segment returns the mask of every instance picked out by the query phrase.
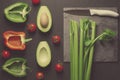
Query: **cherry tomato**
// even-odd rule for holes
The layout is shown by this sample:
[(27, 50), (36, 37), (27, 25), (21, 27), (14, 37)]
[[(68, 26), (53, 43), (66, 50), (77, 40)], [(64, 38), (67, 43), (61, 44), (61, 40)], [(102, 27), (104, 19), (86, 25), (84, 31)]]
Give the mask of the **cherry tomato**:
[(43, 72), (37, 72), (36, 75), (37, 80), (41, 80), (45, 77), (44, 76)]
[(27, 28), (29, 32), (35, 32), (36, 30), (36, 25), (32, 23), (30, 24), (28, 24)]
[(40, 0), (32, 0), (32, 4), (37, 5), (40, 3)]
[(62, 63), (57, 63), (55, 66), (55, 70), (58, 72), (62, 72), (64, 67), (63, 67)]
[(60, 36), (56, 35), (52, 37), (52, 42), (55, 44), (59, 44), (61, 40)]
[(6, 59), (10, 57), (10, 52), (6, 50), (3, 50), (2, 53), (2, 57)]

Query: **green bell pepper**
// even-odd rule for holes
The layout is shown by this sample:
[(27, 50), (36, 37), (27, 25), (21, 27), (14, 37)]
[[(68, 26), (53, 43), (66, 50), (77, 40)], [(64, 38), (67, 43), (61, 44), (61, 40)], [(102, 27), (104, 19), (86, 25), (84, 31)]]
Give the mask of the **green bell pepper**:
[(28, 5), (28, 4), (22, 2), (19, 2), (15, 3), (5, 8), (4, 11), (5, 17), (10, 21), (17, 23), (22, 23), (26, 21), (27, 19), (27, 15), (31, 10), (31, 9)]
[(26, 76), (27, 73), (26, 70), (28, 67), (26, 65), (26, 59), (22, 58), (12, 58), (8, 60), (7, 60), (3, 66), (2, 67), (3, 70), (12, 75), (15, 77), (22, 77)]

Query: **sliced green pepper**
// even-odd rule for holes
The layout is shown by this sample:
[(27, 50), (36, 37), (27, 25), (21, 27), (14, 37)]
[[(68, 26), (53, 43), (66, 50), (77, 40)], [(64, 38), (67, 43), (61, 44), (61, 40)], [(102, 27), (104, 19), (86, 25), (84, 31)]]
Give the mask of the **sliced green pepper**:
[(17, 2), (19, 3), (15, 3), (5, 8), (4, 11), (5, 17), (10, 21), (17, 23), (22, 23), (26, 21), (27, 19), (27, 15), (31, 10), (31, 9), (28, 4), (21, 2)]
[(26, 65), (26, 59), (22, 58), (12, 58), (8, 60), (7, 60), (3, 66), (2, 67), (3, 70), (12, 75), (15, 77), (22, 77), (26, 76), (27, 72), (26, 74), (26, 70), (28, 67)]

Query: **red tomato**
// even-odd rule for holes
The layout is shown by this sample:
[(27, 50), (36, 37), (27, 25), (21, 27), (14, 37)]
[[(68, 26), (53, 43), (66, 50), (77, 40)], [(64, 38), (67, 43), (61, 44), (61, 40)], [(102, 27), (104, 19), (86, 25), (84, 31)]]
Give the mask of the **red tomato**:
[(41, 80), (45, 77), (44, 76), (43, 72), (37, 72), (36, 75), (37, 80)]
[(52, 42), (55, 44), (59, 44), (61, 40), (60, 36), (56, 35), (52, 37)]
[(32, 0), (32, 2), (34, 5), (38, 5), (40, 2), (40, 0)]
[(6, 50), (3, 50), (2, 53), (2, 57), (6, 59), (10, 57), (10, 52)]
[(62, 72), (64, 67), (63, 66), (61, 63), (57, 63), (55, 66), (55, 70), (58, 72)]
[(29, 32), (35, 32), (36, 30), (36, 25), (32, 23), (30, 24), (28, 24), (27, 28)]

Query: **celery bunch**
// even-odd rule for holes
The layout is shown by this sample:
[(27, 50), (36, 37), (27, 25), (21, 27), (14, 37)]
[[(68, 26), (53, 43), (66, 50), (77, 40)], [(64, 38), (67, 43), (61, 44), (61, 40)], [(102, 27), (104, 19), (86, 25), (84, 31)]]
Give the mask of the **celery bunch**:
[(70, 21), (70, 70), (71, 80), (90, 80), (91, 72), (92, 65), (94, 52), (94, 45), (96, 41), (101, 40), (109, 40), (115, 36), (116, 34), (115, 32), (109, 29), (106, 29), (100, 34), (96, 37), (96, 25), (95, 21), (94, 21), (87, 19), (81, 19), (79, 23), (73, 20)]

